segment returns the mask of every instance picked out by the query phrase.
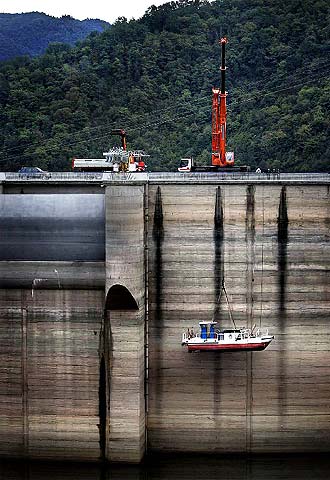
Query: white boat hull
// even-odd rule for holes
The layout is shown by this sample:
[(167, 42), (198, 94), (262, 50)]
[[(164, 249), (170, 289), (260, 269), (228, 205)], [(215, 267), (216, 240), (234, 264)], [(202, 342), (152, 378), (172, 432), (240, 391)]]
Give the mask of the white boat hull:
[(203, 341), (201, 338), (199, 342), (196, 338), (189, 340), (185, 343), (188, 348), (188, 352), (197, 351), (257, 351), (261, 351), (265, 349), (270, 343), (274, 337), (262, 339), (250, 339), (250, 341), (235, 341), (230, 343), (218, 341), (208, 341), (210, 340)]

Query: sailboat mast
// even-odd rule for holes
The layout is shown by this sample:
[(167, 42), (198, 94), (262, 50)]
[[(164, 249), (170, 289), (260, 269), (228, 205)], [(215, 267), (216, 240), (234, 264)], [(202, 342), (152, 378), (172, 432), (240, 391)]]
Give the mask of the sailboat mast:
[(226, 301), (228, 308), (230, 318), (233, 324), (235, 329), (237, 328), (233, 317), (229, 301), (228, 296), (224, 285), (224, 281), (222, 286), (225, 294)]

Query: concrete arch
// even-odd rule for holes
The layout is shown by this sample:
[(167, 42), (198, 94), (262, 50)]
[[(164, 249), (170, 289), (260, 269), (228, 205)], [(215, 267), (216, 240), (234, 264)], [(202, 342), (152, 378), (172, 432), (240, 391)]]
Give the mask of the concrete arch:
[(105, 310), (138, 310), (139, 308), (137, 303), (135, 299), (129, 290), (124, 286), (120, 284), (114, 284), (109, 290), (106, 299), (105, 306)]
[(145, 350), (144, 343), (145, 330), (144, 325), (144, 303), (140, 308), (137, 302), (126, 286), (116, 283), (111, 286), (107, 292), (105, 304), (102, 346), (100, 365), (99, 411), (100, 421), (100, 453), (103, 460), (115, 462), (126, 462), (135, 463), (140, 462), (145, 452), (145, 410), (144, 387), (145, 383), (144, 354)]

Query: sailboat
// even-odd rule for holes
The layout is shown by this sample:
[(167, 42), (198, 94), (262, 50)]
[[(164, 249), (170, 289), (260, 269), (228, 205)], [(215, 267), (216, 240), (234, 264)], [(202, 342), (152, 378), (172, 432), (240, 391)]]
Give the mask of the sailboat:
[[(182, 345), (188, 347), (188, 352), (199, 351), (260, 351), (265, 349), (275, 337), (269, 334), (268, 330), (262, 331), (254, 325), (252, 329), (244, 327), (237, 328), (232, 315), (227, 293), (223, 281), (222, 288), (225, 294), (229, 315), (235, 328), (229, 329), (216, 329), (217, 322), (213, 320), (199, 322), (200, 330), (197, 334), (192, 328), (182, 334)], [(218, 300), (220, 302), (221, 291)]]

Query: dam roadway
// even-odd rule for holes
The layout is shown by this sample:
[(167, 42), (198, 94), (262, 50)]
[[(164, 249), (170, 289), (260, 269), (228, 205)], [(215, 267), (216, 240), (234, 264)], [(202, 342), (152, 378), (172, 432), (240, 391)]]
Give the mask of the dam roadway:
[[(330, 174), (170, 174), (52, 173), (47, 178), (0, 172), (0, 457), (139, 462), (146, 452), (244, 453), (326, 451), (330, 450)], [(266, 327), (276, 338), (264, 352), (200, 352), (189, 354), (181, 344), (182, 332), (213, 316), (222, 327), (231, 327), (226, 302), (217, 302), (224, 278), (236, 325)]]

